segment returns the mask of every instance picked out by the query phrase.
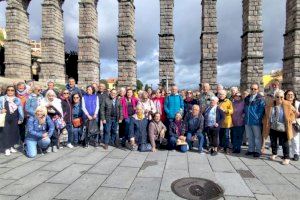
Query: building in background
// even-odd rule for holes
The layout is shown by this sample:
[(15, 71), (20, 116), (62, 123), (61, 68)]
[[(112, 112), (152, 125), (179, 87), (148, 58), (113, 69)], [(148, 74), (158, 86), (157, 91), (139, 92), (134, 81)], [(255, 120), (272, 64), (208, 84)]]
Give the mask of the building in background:
[(117, 88), (116, 87), (117, 78), (110, 78), (108, 79), (107, 80), (107, 86), (109, 90)]

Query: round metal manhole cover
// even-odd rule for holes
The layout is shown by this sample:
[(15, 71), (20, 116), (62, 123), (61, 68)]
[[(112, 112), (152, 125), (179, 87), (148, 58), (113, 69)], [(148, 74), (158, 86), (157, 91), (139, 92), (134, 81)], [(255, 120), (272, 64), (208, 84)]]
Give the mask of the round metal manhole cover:
[(217, 184), (210, 180), (199, 178), (184, 178), (176, 180), (172, 183), (171, 187), (173, 192), (177, 195), (185, 199), (192, 200), (213, 200), (221, 198), (224, 194), (224, 190)]

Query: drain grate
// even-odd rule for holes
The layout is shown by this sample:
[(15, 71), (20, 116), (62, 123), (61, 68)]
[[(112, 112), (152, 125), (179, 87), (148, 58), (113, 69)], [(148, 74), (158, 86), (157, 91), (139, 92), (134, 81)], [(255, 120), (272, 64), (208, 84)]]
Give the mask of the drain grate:
[(224, 194), (224, 190), (217, 184), (210, 180), (199, 178), (184, 178), (176, 180), (172, 183), (171, 188), (174, 193), (179, 196), (185, 199), (192, 200), (213, 200), (221, 198)]
[(241, 176), (243, 178), (255, 178), (255, 177), (251, 171), (249, 170), (237, 170), (237, 171)]

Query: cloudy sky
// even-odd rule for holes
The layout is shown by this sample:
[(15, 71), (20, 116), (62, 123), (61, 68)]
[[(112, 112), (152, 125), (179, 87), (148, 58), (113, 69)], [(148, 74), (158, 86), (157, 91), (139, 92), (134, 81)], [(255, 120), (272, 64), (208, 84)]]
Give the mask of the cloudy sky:
[[(201, 0), (175, 0), (174, 21), (176, 72), (175, 78), (177, 83), (181, 88), (194, 87), (198, 85), (200, 78), (200, 50), (201, 12)], [(217, 3), (219, 41), (218, 70), (218, 82), (227, 85), (239, 85), (240, 75), (241, 40), (240, 37), (242, 34), (242, 0), (219, 0)], [(160, 14), (159, 9), (159, 0), (135, 0), (136, 10), (136, 32), (137, 46), (138, 78), (144, 82), (156, 86), (158, 83), (158, 48), (159, 18)], [(263, 19), (264, 41), (264, 72), (267, 73), (274, 69), (278, 69), (282, 67), (283, 48), (283, 37), (285, 22), (285, 1), (281, 0), (263, 0)], [(117, 44), (118, 22), (118, 0), (99, 0), (98, 6), (99, 20), (99, 30), (101, 62), (101, 78), (117, 77)], [(78, 20), (78, 0), (66, 0), (63, 6), (64, 16), (66, 50), (77, 50)], [(41, 6), (42, 0), (32, 0), (29, 7), (28, 11), (30, 15), (30, 39), (40, 40), (41, 34)], [(5, 27), (5, 12), (6, 2), (0, 2), (0, 27)]]

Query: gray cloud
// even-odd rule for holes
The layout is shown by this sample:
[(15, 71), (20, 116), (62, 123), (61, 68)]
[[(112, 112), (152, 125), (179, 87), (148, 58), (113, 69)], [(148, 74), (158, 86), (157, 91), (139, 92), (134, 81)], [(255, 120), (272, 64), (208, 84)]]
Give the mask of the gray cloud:
[[(200, 79), (200, 47), (201, 21), (201, 0), (175, 0), (174, 21), (175, 43), (176, 75), (176, 83), (183, 88), (190, 87), (197, 87)], [(240, 36), (242, 33), (242, 0), (229, 0), (227, 1), (217, 1), (219, 41), (218, 68), (218, 82), (227, 85), (235, 85), (239, 84), (240, 74), (241, 41)], [(160, 20), (159, 17), (159, 0), (136, 0), (136, 27), (137, 49), (138, 71), (138, 78), (146, 83), (156, 85), (158, 82), (158, 37)], [(267, 73), (282, 66), (283, 48), (283, 38), (285, 19), (285, 1), (279, 0), (263, 0), (263, 7), (264, 50), (265, 73)], [(118, 23), (118, 2), (114, 0), (98, 2), (99, 23), (98, 26), (99, 30), (101, 62), (101, 72), (102, 78), (114, 77), (117, 76), (117, 45)], [(64, 28), (66, 47), (67, 50), (77, 50), (78, 22), (78, 1), (65, 1), (63, 6), (64, 14)], [(30, 38), (39, 40), (41, 36), (41, 4), (42, 0), (31, 1), (28, 11), (30, 15)], [(5, 12), (6, 2), (0, 2), (0, 27), (5, 27)]]

